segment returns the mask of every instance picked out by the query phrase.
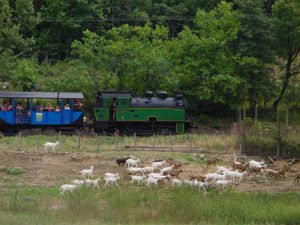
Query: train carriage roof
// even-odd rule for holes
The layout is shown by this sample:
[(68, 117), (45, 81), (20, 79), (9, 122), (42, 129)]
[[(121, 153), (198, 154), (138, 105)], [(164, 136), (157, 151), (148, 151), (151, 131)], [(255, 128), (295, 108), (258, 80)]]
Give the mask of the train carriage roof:
[(30, 98), (49, 99), (83, 99), (84, 97), (82, 93), (76, 92), (0, 92), (0, 98)]

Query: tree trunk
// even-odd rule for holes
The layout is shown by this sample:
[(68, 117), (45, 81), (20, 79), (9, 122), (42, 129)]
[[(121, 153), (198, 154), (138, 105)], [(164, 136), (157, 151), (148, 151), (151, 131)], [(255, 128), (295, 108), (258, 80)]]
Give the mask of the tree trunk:
[(291, 67), (293, 60), (292, 54), (289, 54), (284, 76), (283, 83), (281, 91), (279, 95), (276, 99), (273, 104), (273, 109), (276, 110), (284, 95), (289, 83), (289, 80), (292, 75), (291, 71)]

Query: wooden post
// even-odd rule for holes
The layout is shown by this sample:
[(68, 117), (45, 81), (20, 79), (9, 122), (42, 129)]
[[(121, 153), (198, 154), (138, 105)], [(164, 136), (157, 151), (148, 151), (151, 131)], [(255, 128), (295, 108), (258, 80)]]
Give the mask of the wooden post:
[(258, 115), (258, 104), (256, 104), (255, 107), (255, 113), (254, 118), (254, 122), (257, 123)]
[(241, 131), (241, 127), (242, 113), (241, 106), (239, 106), (238, 109), (238, 125), (239, 133)]
[(286, 119), (285, 117), (286, 121), (285, 120), (286, 123), (286, 129), (288, 129), (289, 125), (289, 117), (288, 104), (286, 104)]
[(243, 109), (243, 145), (242, 143), (243, 147), (243, 152), (245, 152), (245, 148), (246, 136), (246, 104)]
[(152, 142), (152, 151), (154, 151), (155, 141), (155, 133), (153, 133)]
[(277, 152), (276, 156), (279, 157), (280, 155), (280, 130), (279, 115), (279, 105), (277, 108)]
[(188, 137), (190, 144), (190, 149), (192, 152), (192, 140), (190, 134), (191, 133), (188, 133)]
[(171, 151), (173, 151), (173, 146), (172, 133), (170, 131), (170, 139), (171, 147)]
[(20, 131), (18, 134), (18, 151), (20, 151), (21, 147), (21, 139), (22, 135)]
[(80, 132), (81, 131), (77, 130), (78, 138), (78, 148), (80, 151), (80, 143), (81, 145), (80, 140)]
[(136, 149), (137, 140), (136, 133), (134, 133), (134, 149)]
[(96, 151), (99, 151), (99, 146), (98, 133), (95, 133), (96, 145)]

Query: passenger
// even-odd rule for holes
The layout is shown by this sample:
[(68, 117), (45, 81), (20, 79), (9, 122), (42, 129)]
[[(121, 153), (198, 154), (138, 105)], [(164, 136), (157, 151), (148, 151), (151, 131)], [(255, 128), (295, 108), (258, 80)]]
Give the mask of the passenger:
[(70, 108), (69, 104), (66, 104), (64, 108), (66, 110), (70, 110)]
[(44, 110), (44, 108), (42, 104), (38, 107), (38, 110), (36, 111), (43, 112)]
[(12, 104), (11, 106), (8, 102), (6, 105), (6, 111), (8, 111), (12, 110)]
[(16, 107), (16, 121), (18, 124), (21, 123), (22, 111), (23, 107), (18, 103)]
[(80, 110), (80, 108), (84, 105), (77, 99), (75, 99), (74, 108), (74, 110)]
[(58, 112), (60, 112), (61, 111), (59, 106), (56, 106), (56, 107), (55, 111)]
[(47, 111), (49, 112), (53, 112), (54, 109), (50, 103), (49, 103), (47, 107), (46, 108)]

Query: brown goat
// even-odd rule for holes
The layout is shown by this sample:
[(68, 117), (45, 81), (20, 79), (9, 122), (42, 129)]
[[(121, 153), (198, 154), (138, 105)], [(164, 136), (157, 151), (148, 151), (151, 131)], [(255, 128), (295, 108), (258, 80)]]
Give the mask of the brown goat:
[(255, 167), (251, 167), (249, 173), (249, 175), (254, 174), (255, 174), (255, 176), (260, 173), (261, 173), (261, 172), (263, 168), (262, 167), (260, 168)]
[(241, 170), (241, 172), (244, 172), (246, 169), (247, 168), (245, 164), (237, 163), (238, 162), (233, 162), (231, 165), (231, 166), (233, 170)]
[(295, 178), (293, 179), (298, 182), (300, 181), (300, 172), (295, 172), (297, 173), (292, 173), (291, 176)]
[(207, 159), (206, 163), (207, 167), (211, 165), (217, 166), (216, 165), (216, 161), (217, 163), (218, 159)]
[(199, 174), (197, 175), (191, 175), (189, 176), (190, 180), (195, 180), (195, 179), (199, 181), (204, 182), (205, 180), (205, 176), (203, 174)]
[(184, 172), (180, 169), (181, 170), (178, 169), (176, 170), (174, 170), (170, 172), (164, 172), (163, 175), (167, 175), (168, 174), (173, 177), (178, 177), (181, 172)]

